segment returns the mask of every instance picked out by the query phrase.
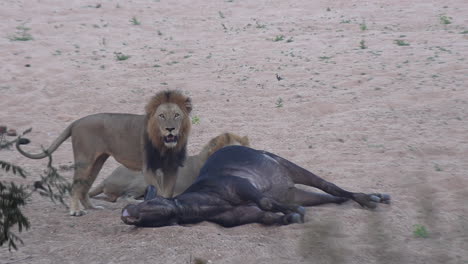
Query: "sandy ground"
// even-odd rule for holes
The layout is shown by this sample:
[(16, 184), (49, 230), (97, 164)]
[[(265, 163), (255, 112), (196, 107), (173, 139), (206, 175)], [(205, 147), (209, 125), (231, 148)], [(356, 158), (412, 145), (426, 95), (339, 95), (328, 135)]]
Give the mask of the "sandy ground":
[[(248, 135), (254, 147), (279, 154), (350, 190), (369, 192), (377, 191), (391, 194), (394, 201), (373, 211), (364, 210), (354, 203), (307, 208), (306, 224), (275, 227), (266, 227), (256, 224), (227, 229), (210, 223), (150, 229), (139, 229), (124, 225), (118, 216), (125, 202), (111, 203), (96, 201), (106, 208), (81, 217), (69, 217), (65, 208), (36, 195), (25, 211), (32, 223), (31, 229), (20, 234), (25, 243), (16, 253), (0, 248), (0, 263), (189, 263), (200, 257), (210, 263), (468, 263), (468, 159), (468, 94), (466, 84), (468, 80), (468, 6), (464, 0), (432, 1), (281, 1), (277, 0), (179, 1), (153, 0), (115, 1), (1, 0), (0, 5), (0, 89), (1, 101), (0, 122), (20, 131), (33, 126), (29, 151), (38, 151), (41, 144), (48, 146), (70, 122), (86, 115), (101, 112), (143, 113), (144, 104), (154, 93), (163, 89), (181, 89), (193, 98), (195, 116), (201, 121), (193, 127), (189, 144), (190, 154), (196, 153), (207, 140), (225, 131)], [(12, 150), (1, 150), (0, 159), (23, 165), (31, 175), (25, 182), (2, 172), (1, 179), (27, 183), (35, 181), (45, 165), (45, 160), (28, 160)], [(72, 159), (71, 141), (66, 141), (54, 154), (56, 165), (71, 165)], [(108, 161), (95, 184), (99, 182), (117, 166), (116, 161)], [(415, 224), (426, 226), (428, 238), (414, 237)], [(117, 61), (116, 53), (131, 56), (127, 60)], [(69, 180), (72, 176), (72, 171), (62, 171)], [(141, 25), (130, 22), (134, 17)], [(278, 82), (275, 73), (284, 78)]]

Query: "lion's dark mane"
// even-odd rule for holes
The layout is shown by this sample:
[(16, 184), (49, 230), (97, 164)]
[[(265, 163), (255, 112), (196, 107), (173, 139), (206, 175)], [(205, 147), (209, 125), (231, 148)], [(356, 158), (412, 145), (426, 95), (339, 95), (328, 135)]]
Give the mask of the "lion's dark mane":
[(178, 151), (174, 151), (171, 149), (167, 149), (163, 154), (156, 148), (154, 146), (146, 133), (145, 132), (144, 139), (144, 150), (146, 157), (147, 164), (146, 165), (148, 170), (154, 172), (158, 169), (162, 169), (164, 173), (169, 173), (177, 171), (178, 167), (182, 167), (184, 162), (186, 158), (186, 144)]

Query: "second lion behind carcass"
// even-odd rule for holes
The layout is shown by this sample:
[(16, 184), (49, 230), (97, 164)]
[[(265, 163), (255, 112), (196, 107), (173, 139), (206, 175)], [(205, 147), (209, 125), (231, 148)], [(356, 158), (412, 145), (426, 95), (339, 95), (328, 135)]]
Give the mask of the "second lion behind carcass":
[[(115, 202), (120, 197), (124, 197), (134, 199), (143, 196), (147, 186), (143, 174), (139, 171), (133, 171), (123, 166), (119, 166), (104, 180), (96, 187), (89, 192), (89, 197), (94, 197), (102, 193), (106, 195), (104, 199), (111, 202)], [(235, 145), (249, 146), (249, 140), (247, 136), (242, 137), (232, 133), (223, 133), (211, 139), (197, 155), (189, 156), (182, 167), (180, 167), (177, 173), (177, 178), (174, 193), (174, 197), (187, 189), (194, 181), (198, 175), (201, 168), (211, 154), (226, 146)]]

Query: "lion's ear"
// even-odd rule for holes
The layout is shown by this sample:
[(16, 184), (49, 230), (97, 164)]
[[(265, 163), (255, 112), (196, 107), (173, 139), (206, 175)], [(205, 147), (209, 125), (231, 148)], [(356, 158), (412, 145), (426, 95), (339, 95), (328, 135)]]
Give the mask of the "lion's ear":
[(189, 114), (192, 110), (192, 103), (190, 98), (188, 96), (187, 99), (185, 101), (185, 106), (187, 110), (187, 111)]

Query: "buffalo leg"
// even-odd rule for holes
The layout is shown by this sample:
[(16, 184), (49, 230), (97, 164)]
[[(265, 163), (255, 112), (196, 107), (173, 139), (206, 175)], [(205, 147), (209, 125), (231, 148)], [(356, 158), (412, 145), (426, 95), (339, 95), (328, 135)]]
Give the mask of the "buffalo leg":
[(225, 227), (230, 227), (237, 226), (245, 224), (254, 223), (260, 223), (266, 225), (284, 225), (294, 223), (300, 223), (302, 218), (298, 213), (291, 213), (284, 215), (279, 215), (271, 212), (267, 212), (262, 210), (256, 206), (237, 206), (232, 209), (228, 211), (222, 213), (208, 219), (209, 221), (214, 222), (221, 225)]
[(276, 160), (283, 166), (288, 174), (288, 176), (292, 179), (294, 183), (306, 185), (318, 188), (334, 196), (352, 199), (357, 202), (363, 207), (374, 208), (377, 206), (377, 203), (388, 203), (390, 200), (390, 196), (385, 194), (375, 194), (355, 193), (347, 191), (339, 187), (332, 183), (327, 181), (307, 170), (283, 158), (278, 156), (271, 153), (265, 153)]
[(339, 197), (328, 194), (311, 192), (295, 188), (294, 187), (293, 191), (294, 195), (293, 200), (294, 204), (298, 204), (302, 206), (314, 206), (329, 203), (336, 203), (340, 204), (350, 199), (347, 198)]
[(277, 201), (264, 195), (247, 180), (242, 178), (236, 178), (236, 183), (232, 185), (236, 187), (236, 192), (241, 200), (246, 201), (252, 201), (257, 204), (259, 208), (265, 211), (280, 212), (285, 213), (283, 214), (298, 213), (303, 217), (305, 213), (305, 209), (303, 207), (295, 205), (289, 205), (277, 202)]

